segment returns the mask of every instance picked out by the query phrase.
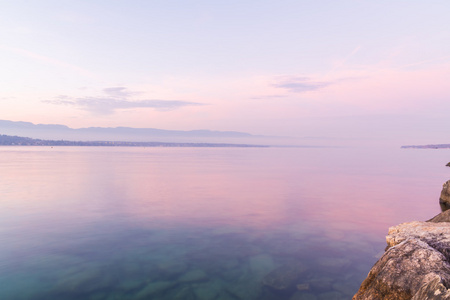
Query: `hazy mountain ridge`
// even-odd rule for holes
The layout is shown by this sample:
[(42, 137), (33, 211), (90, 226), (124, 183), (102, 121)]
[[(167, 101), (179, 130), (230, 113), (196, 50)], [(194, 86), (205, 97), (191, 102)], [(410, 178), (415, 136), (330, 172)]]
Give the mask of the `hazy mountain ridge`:
[(150, 128), (112, 127), (91, 127), (75, 129), (65, 125), (55, 124), (34, 124), (30, 122), (16, 121), (0, 120), (0, 134), (20, 136), (41, 139), (60, 140), (62, 139), (92, 141), (109, 141), (114, 140), (147, 142), (155, 138), (157, 138), (165, 142), (170, 141), (184, 142), (189, 141), (195, 142), (199, 140), (213, 139), (220, 140), (227, 138), (238, 139), (264, 137), (242, 132), (230, 131), (194, 130), (187, 131), (177, 130), (169, 130)]
[(265, 145), (234, 144), (220, 143), (178, 143), (156, 142), (134, 142), (112, 141), (78, 141), (56, 140), (48, 140), (34, 139), (26, 137), (4, 135), (0, 135), (0, 146), (81, 146), (112, 147), (237, 147), (241, 148), (256, 147), (270, 147)]
[(429, 145), (409, 145), (401, 146), (401, 148), (405, 148), (422, 149), (446, 149), (450, 148), (450, 144), (431, 144)]

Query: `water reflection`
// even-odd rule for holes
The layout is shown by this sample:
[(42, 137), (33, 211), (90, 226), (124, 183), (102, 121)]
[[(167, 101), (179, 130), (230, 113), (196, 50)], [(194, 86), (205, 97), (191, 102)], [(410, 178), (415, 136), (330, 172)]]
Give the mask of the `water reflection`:
[(0, 213), (1, 236), (0, 277), (2, 299), (350, 299), (384, 247), (384, 237), (388, 226), (413, 219), (425, 219), (437, 213), (438, 207), (424, 201), (440, 191), (433, 188), (442, 184), (444, 175), (426, 160), (421, 159), (423, 152), (407, 152), (369, 156), (367, 152), (344, 149), (230, 149), (36, 148), (1, 148), (0, 192), (4, 206)]

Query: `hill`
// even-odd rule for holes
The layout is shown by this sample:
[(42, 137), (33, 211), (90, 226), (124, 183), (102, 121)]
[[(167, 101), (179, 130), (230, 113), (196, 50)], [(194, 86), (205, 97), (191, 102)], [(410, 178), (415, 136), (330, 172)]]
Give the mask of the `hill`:
[(219, 143), (178, 143), (156, 142), (137, 142), (115, 141), (78, 141), (56, 140), (47, 140), (35, 139), (24, 137), (4, 135), (0, 135), (0, 145), (3, 146), (89, 146), (128, 147), (269, 147), (264, 145), (233, 144)]

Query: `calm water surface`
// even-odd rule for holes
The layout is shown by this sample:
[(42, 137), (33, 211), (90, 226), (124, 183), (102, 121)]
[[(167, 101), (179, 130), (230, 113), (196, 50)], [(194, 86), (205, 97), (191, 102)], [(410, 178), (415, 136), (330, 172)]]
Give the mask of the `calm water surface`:
[[(333, 148), (185, 148), (0, 147), (0, 299), (86, 299), (90, 300), (161, 299), (217, 300), (288, 299), (292, 300), (351, 299), (373, 264), (383, 252), (388, 227), (402, 222), (427, 219), (439, 213), (438, 198), (442, 185), (450, 176), (450, 169), (443, 166), (450, 160), (450, 150), (357, 149)], [(273, 287), (282, 287), (285, 281), (291, 284), (280, 291)]]

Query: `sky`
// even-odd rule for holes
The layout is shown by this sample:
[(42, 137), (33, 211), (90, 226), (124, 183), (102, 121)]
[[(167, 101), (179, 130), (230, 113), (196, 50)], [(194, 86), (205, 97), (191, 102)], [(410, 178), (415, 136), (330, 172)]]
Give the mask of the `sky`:
[(178, 130), (206, 129), (224, 131), (240, 131), (258, 135), (285, 136), (318, 140), (377, 141), (403, 144), (450, 143), (450, 0), (382, 0), (372, 1), (354, 0), (330, 1), (282, 0), (272, 1), (132, 0), (0, 0), (0, 119), (47, 124), (62, 124), (73, 128), (126, 126)]

